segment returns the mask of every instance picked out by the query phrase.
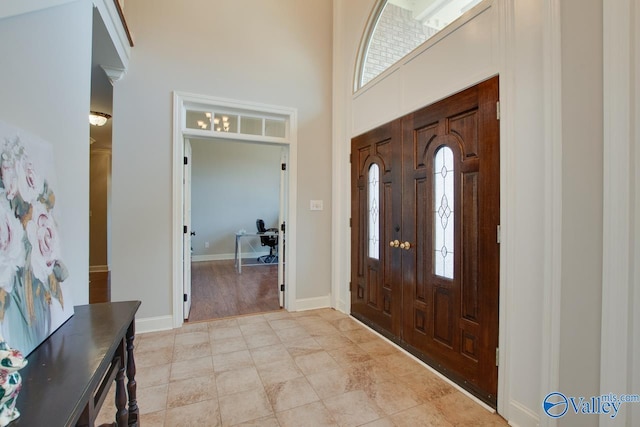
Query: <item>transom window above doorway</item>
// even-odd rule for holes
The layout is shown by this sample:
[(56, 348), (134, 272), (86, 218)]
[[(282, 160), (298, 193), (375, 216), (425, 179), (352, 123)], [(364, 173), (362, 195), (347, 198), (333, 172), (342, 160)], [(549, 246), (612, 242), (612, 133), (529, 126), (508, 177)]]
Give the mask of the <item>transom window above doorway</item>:
[(356, 91), (394, 65), (402, 58), (453, 23), (483, 0), (379, 0), (371, 15), (361, 48), (355, 87)]
[(185, 126), (186, 129), (205, 131), (210, 134), (235, 134), (261, 136), (275, 138), (287, 138), (287, 123), (285, 117), (267, 116), (229, 110), (227, 111), (213, 111), (209, 109), (202, 109), (194, 108), (192, 109), (186, 109)]

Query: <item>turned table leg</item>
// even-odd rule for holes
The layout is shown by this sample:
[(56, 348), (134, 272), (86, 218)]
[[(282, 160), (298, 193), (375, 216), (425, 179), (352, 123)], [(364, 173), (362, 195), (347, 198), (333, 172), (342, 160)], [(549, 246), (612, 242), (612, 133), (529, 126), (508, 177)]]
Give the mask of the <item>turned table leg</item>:
[(125, 341), (123, 338), (119, 345), (116, 353), (119, 360), (119, 368), (115, 378), (116, 384), (115, 402), (117, 411), (116, 414), (116, 422), (118, 426), (128, 426), (128, 412), (126, 406), (126, 402), (127, 396), (124, 383), (125, 369)]
[(136, 394), (137, 384), (135, 378), (136, 370), (134, 354), (135, 323), (135, 320), (131, 322), (131, 323), (127, 331), (126, 337), (127, 347), (127, 374), (128, 382), (127, 386), (129, 401), (129, 421), (128, 419), (129, 426), (138, 426), (139, 415), (139, 411)]

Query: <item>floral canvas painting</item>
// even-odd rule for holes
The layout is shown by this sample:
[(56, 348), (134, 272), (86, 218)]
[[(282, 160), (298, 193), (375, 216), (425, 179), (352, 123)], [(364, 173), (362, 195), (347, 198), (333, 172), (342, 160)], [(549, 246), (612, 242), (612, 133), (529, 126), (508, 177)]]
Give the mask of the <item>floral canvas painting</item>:
[(73, 307), (64, 283), (69, 274), (62, 259), (62, 250), (56, 217), (55, 176), (53, 150), (51, 144), (29, 133), (0, 121), (0, 312), (1, 334), (9, 345), (27, 355), (52, 333), (73, 314)]

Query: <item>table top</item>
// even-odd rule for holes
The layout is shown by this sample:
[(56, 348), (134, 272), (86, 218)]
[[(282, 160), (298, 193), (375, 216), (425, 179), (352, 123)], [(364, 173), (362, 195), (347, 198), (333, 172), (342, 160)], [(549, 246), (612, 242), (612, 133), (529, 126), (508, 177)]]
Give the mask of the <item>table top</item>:
[(27, 357), (28, 365), (19, 371), (22, 377), (22, 390), (17, 399), (17, 407), (22, 415), (9, 426), (38, 426), (51, 425), (60, 426), (75, 425), (89, 399), (101, 381), (111, 362), (111, 357), (135, 316), (141, 301), (122, 302), (94, 304), (75, 307), (75, 314)]

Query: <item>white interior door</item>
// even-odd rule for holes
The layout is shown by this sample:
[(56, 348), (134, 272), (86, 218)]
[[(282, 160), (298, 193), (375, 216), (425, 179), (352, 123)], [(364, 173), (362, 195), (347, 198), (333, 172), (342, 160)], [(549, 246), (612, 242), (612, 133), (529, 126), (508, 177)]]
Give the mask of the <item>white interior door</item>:
[(189, 140), (185, 140), (184, 148), (183, 193), (183, 213), (184, 223), (183, 246), (183, 287), (184, 293), (183, 298), (184, 302), (183, 309), (184, 319), (188, 319), (191, 306), (191, 235), (194, 234), (191, 229), (191, 160), (192, 150)]
[(278, 271), (279, 301), (280, 307), (284, 307), (285, 298), (284, 298), (286, 290), (284, 268), (285, 268), (286, 246), (286, 227), (287, 197), (288, 191), (287, 187), (288, 151), (288, 147), (283, 147), (281, 153), (281, 166), (280, 181), (279, 204), (279, 215), (278, 262)]

